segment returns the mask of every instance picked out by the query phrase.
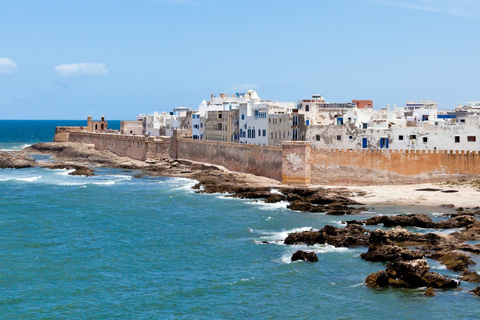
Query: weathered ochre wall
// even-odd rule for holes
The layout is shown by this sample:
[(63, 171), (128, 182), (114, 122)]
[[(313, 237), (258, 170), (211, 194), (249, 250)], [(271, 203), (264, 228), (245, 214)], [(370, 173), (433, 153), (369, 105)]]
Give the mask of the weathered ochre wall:
[(178, 158), (210, 163), (224, 166), (230, 170), (254, 174), (267, 177), (278, 180), (282, 180), (282, 148), (234, 143), (185, 139), (179, 138), (176, 144), (176, 153)]
[(407, 150), (397, 151), (387, 150), (383, 151), (377, 150), (312, 149), (311, 155), (312, 175), (311, 179), (312, 183), (359, 184), (371, 184), (416, 182), (444, 180), (449, 178), (462, 176), (471, 177), (480, 175), (480, 154), (476, 152), (443, 151), (435, 150), (431, 151), (421, 150), (411, 151)]
[(282, 183), (286, 184), (307, 185), (311, 183), (311, 149), (310, 142), (302, 141), (284, 141), (282, 145)]
[(170, 140), (154, 140), (153, 138), (149, 138), (134, 136), (111, 134), (81, 133), (75, 132), (70, 132), (69, 142), (74, 142), (94, 144), (96, 150), (108, 150), (120, 156), (124, 156), (143, 161), (148, 158), (165, 157), (170, 157)]
[(56, 127), (55, 133), (54, 136), (54, 142), (68, 142), (69, 138), (70, 132), (85, 132), (87, 131), (87, 127)]

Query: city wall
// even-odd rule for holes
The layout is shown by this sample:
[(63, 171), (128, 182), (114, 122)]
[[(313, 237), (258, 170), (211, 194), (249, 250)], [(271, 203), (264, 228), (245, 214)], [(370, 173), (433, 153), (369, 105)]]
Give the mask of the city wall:
[[(480, 152), (429, 150), (404, 150), (338, 149), (313, 149), (308, 142), (284, 142), (282, 147), (259, 146), (235, 143), (195, 140), (182, 138), (174, 131), (174, 138), (167, 137), (156, 139), (149, 137), (101, 133), (92, 133), (69, 131), (67, 141), (94, 144), (97, 150), (109, 150), (118, 155), (140, 160), (167, 157), (210, 163), (223, 166), (234, 171), (250, 173), (275, 179), (287, 184), (303, 185), (314, 184), (353, 185), (417, 183), (443, 181), (464, 178), (480, 178)], [(63, 130), (59, 130), (54, 141), (66, 139)]]
[(325, 184), (338, 184), (347, 185), (411, 183), (433, 182), (464, 178), (478, 178), (480, 174), (480, 154), (476, 151), (413, 150), (391, 150), (385, 149), (381, 150), (357, 149), (312, 149), (311, 158), (312, 183)]
[(249, 173), (282, 181), (282, 147), (277, 147), (259, 146), (253, 145), (234, 143), (210, 141), (186, 139), (177, 139), (176, 154), (177, 158), (209, 163), (223, 166), (234, 171)]
[(69, 136), (69, 142), (75, 142), (93, 144), (97, 150), (108, 150), (122, 157), (129, 157), (134, 159), (143, 161), (149, 158), (170, 157), (172, 147), (171, 144), (171, 138), (163, 139), (154, 139), (151, 137), (122, 135), (117, 134), (97, 133), (71, 132)]

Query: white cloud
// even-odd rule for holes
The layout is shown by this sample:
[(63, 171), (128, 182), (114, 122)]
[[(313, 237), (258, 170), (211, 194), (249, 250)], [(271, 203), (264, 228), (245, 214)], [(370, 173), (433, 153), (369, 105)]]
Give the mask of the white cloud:
[(9, 74), (13, 73), (17, 70), (17, 66), (15, 62), (12, 60), (8, 58), (0, 58), (0, 74)]
[(74, 64), (65, 64), (57, 66), (54, 69), (57, 74), (60, 78), (72, 78), (88, 76), (108, 76), (109, 70), (106, 65), (107, 64), (101, 63), (76, 63)]
[(480, 2), (476, 0), (362, 0), (369, 2), (385, 5), (420, 10), (434, 12), (463, 17), (469, 17), (480, 18)]

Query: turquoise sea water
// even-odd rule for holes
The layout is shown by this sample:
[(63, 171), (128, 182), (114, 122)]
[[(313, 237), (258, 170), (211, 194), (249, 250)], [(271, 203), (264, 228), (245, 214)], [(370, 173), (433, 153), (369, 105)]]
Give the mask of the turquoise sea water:
[[(468, 293), (475, 285), (462, 283), (461, 290), (437, 291), (438, 296), (429, 299), (423, 295), (424, 289), (414, 290), (391, 289), (375, 290), (364, 287), (363, 282), (368, 274), (385, 268), (385, 264), (363, 261), (359, 256), (366, 248), (347, 249), (321, 245), (313, 247), (319, 257), (319, 263), (289, 262), (291, 254), (304, 246), (287, 247), (281, 242), (289, 231), (323, 227), (326, 223), (342, 227), (341, 220), (361, 218), (383, 213), (427, 212), (440, 219), (428, 208), (379, 205), (359, 217), (333, 217), (287, 210), (284, 203), (274, 204), (227, 198), (222, 195), (200, 195), (190, 189), (195, 182), (187, 179), (156, 177), (134, 178), (138, 172), (113, 169), (99, 169), (95, 177), (67, 176), (68, 171), (31, 168), (18, 170), (0, 169), (0, 319), (164, 319), (289, 319), (410, 319), (420, 317), (428, 319), (478, 319), (480, 312), (480, 299)], [(0, 120), (0, 146), (14, 149), (40, 141), (51, 141), (54, 133), (46, 127), (66, 124), (61, 121), (18, 123), (30, 129), (17, 130), (14, 142), (5, 128), (5, 122)], [(429, 261), (434, 271), (454, 277), (459, 275), (448, 271), (434, 261)], [(265, 244), (261, 242), (278, 240), (277, 244)], [(38, 135), (33, 128), (42, 128)]]

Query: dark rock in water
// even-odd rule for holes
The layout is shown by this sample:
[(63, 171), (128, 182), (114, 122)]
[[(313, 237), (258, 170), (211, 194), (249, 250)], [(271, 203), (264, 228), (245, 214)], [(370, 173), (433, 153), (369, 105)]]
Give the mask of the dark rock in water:
[(300, 250), (292, 254), (291, 261), (297, 261), (299, 260), (313, 262), (318, 262), (318, 258), (315, 252), (307, 252)]
[(389, 230), (385, 230), (379, 229), (374, 230), (369, 233), (369, 245), (382, 245), (387, 244), (392, 245), (395, 243), (403, 242), (416, 243), (420, 243), (427, 242), (426, 235), (418, 233), (412, 233), (405, 229), (400, 227), (396, 227)]
[(457, 208), (455, 211), (460, 212), (460, 211), (464, 211), (464, 208), (462, 207)]
[(466, 226), (464, 230), (457, 232), (453, 233), (453, 235), (459, 239), (464, 240), (480, 240), (480, 221), (476, 221), (476, 222), (468, 226)]
[(474, 272), (464, 271), (462, 274), (461, 280), (464, 281), (472, 283), (480, 283), (480, 277), (478, 273)]
[(9, 168), (16, 169), (27, 168), (31, 167), (35, 164), (35, 160), (34, 160), (22, 155), (17, 155), (11, 154), (7, 152), (0, 152), (0, 169), (4, 169)]
[(430, 217), (425, 214), (403, 214), (405, 215), (387, 216), (381, 216), (373, 217), (364, 221), (365, 225), (374, 225), (378, 224), (383, 223), (385, 227), (404, 226), (413, 226), (425, 228), (433, 228), (434, 224)]
[(269, 197), (264, 200), (266, 204), (267, 203), (273, 203), (280, 202), (286, 199), (287, 198), (283, 195), (279, 194), (271, 194)]
[(389, 278), (389, 284), (390, 286), (410, 288), (421, 287), (424, 283), (422, 279), (428, 272), (429, 268), (426, 259), (421, 259), (406, 261), (398, 259), (393, 261), (387, 264), (386, 272)]
[(469, 215), (457, 215), (447, 220), (436, 223), (426, 214), (402, 214), (404, 215), (388, 216), (378, 216), (362, 221), (367, 225), (371, 225), (382, 224), (386, 227), (401, 226), (405, 227), (410, 226), (425, 228), (432, 228), (443, 229), (460, 228), (472, 225), (477, 221), (475, 218)]
[(367, 287), (376, 288), (387, 287), (389, 283), (388, 280), (389, 282), (388, 276), (386, 272), (382, 270), (371, 274), (366, 278), (365, 283)]
[(428, 287), (424, 293), (425, 296), (432, 297), (436, 295), (435, 292), (435, 291), (432, 287)]
[(480, 287), (475, 288), (474, 290), (468, 291), (475, 295), (480, 297)]
[(286, 245), (305, 244), (310, 245), (327, 243), (336, 247), (343, 247), (364, 246), (368, 245), (369, 234), (367, 230), (360, 226), (356, 225), (349, 225), (342, 229), (336, 228), (327, 224), (325, 227), (317, 231), (306, 231), (299, 233), (289, 233), (284, 242)]
[(475, 263), (468, 254), (455, 250), (451, 251), (443, 251), (437, 252), (431, 255), (430, 258), (434, 259), (439, 261), (447, 267), (447, 269), (454, 271), (462, 271), (468, 269), (469, 265), (474, 265)]
[(443, 204), (441, 205), (440, 206), (440, 207), (447, 208), (453, 208), (456, 206), (453, 204)]
[(463, 244), (460, 248), (461, 250), (474, 253), (476, 254), (480, 254), (480, 244), (478, 243), (474, 245), (467, 244)]
[(59, 164), (57, 165), (53, 165), (45, 167), (45, 168), (52, 169), (64, 169), (71, 170), (73, 169), (74, 171), (69, 173), (69, 175), (75, 175), (90, 176), (94, 176), (94, 170), (91, 169), (85, 166), (75, 165), (67, 165)]
[(286, 207), (294, 211), (309, 212), (324, 212), (325, 210), (323, 206), (315, 206), (307, 202), (305, 202), (301, 200), (295, 200)]
[(443, 221), (436, 223), (434, 227), (437, 228), (450, 229), (457, 228), (461, 228), (472, 225), (477, 221), (473, 216), (467, 215), (458, 215), (460, 216), (453, 217), (445, 221)]
[(447, 278), (435, 272), (429, 272), (429, 267), (425, 258), (421, 259), (406, 261), (399, 259), (390, 262), (387, 266), (386, 272), (389, 278), (389, 286), (408, 288), (415, 288), (425, 286), (436, 288), (454, 288), (458, 286), (459, 282), (455, 280)]
[(449, 279), (446, 277), (435, 272), (427, 272), (422, 279), (424, 283), (424, 286), (427, 286), (435, 288), (447, 289), (452, 288), (456, 288), (461, 283), (458, 281), (453, 279)]
[(419, 251), (412, 250), (407, 248), (401, 248), (397, 246), (391, 245), (382, 245), (380, 246), (370, 246), (367, 253), (362, 253), (360, 257), (368, 261), (375, 261), (373, 262), (382, 261), (391, 261), (400, 258), (403, 260), (412, 260), (421, 259), (425, 256)]
[[(440, 288), (444, 289), (449, 288), (456, 288), (461, 282), (451, 279), (449, 279), (435, 272), (429, 272), (429, 267), (425, 258), (406, 261), (405, 260), (397, 259), (388, 263), (386, 270), (375, 273), (366, 278), (367, 286), (373, 287), (390, 286), (404, 288), (416, 288), (425, 286), (435, 288)], [(387, 284), (385, 284), (385, 275), (387, 278)]]

